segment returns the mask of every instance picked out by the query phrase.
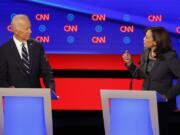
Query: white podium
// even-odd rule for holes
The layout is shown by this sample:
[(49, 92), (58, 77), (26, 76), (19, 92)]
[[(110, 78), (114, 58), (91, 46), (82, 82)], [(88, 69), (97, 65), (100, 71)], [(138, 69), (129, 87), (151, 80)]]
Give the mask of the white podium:
[(0, 135), (53, 135), (52, 120), (51, 100), (51, 96), (50, 89), (27, 88), (0, 88)]
[(160, 96), (154, 91), (140, 91), (118, 90), (107, 90), (103, 89), (101, 91), (102, 105), (104, 122), (105, 132), (106, 135), (159, 135), (158, 111), (157, 106), (157, 101), (161, 101), (164, 102), (161, 96)]

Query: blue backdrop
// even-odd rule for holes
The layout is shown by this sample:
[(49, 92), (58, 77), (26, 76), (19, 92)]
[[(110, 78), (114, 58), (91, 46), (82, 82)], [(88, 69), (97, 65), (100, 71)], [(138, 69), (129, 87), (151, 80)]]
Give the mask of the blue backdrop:
[(32, 24), (32, 37), (42, 42), (47, 53), (68, 54), (120, 54), (127, 49), (133, 54), (141, 54), (143, 47), (144, 29), (150, 26), (164, 26), (169, 32), (171, 36), (174, 49), (180, 54), (180, 14), (179, 9), (180, 1), (176, 0), (167, 1), (161, 0), (151, 1), (147, 0), (93, 0), (26, 0), (1, 0), (0, 17), (0, 44), (2, 44), (10, 38), (12, 37), (12, 33), (8, 31), (11, 18), (16, 14), (26, 14), (30, 17)]

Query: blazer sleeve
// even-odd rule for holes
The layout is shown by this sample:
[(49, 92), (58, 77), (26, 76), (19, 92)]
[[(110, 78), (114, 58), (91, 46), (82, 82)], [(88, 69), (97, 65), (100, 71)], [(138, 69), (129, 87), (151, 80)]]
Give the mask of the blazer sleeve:
[(46, 88), (50, 88), (50, 89), (55, 91), (55, 84), (53, 76), (53, 73), (47, 59), (45, 54), (44, 49), (41, 44), (40, 47), (40, 71), (43, 78), (43, 81), (46, 87)]
[(133, 62), (129, 65), (125, 65), (130, 73), (131, 73), (132, 77), (139, 79), (141, 79), (145, 77), (144, 71), (143, 71), (145, 63), (145, 59), (147, 52), (148, 54), (147, 50), (144, 50), (144, 51), (141, 56), (140, 60), (138, 64), (140, 65), (138, 66), (136, 66)]
[(175, 85), (169, 89), (167, 93), (166, 92), (166, 97), (169, 99), (171, 99), (175, 97), (179, 94), (180, 94), (180, 62), (178, 57), (176, 53), (173, 53), (172, 57), (168, 60), (168, 65), (170, 69), (173, 74), (177, 79), (177, 81), (176, 85)]

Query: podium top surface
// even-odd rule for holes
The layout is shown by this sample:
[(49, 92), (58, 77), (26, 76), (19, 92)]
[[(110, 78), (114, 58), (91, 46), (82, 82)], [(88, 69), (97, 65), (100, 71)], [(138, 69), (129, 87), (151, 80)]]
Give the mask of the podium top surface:
[(121, 90), (116, 90), (112, 89), (114, 90), (108, 89), (101, 89), (101, 96), (104, 98), (124, 98), (139, 99), (154, 99), (154, 98), (159, 102), (166, 102), (164, 98), (157, 92), (154, 90), (147, 90), (149, 91), (142, 90), (144, 91), (140, 90), (139, 91)]
[(36, 97), (43, 96), (48, 96), (46, 97), (50, 96), (50, 89), (46, 88), (0, 88), (0, 96), (36, 96), (34, 97), (38, 96)]

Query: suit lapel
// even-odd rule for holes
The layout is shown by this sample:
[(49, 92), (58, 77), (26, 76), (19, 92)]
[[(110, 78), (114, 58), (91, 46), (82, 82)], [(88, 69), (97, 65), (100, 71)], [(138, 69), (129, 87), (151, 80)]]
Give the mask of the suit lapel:
[(13, 59), (14, 57), (17, 62), (18, 64), (19, 65), (21, 66), (22, 65), (21, 58), (19, 54), (18, 50), (13, 39), (10, 40), (10, 44), (11, 54), (9, 54), (13, 56)]
[(155, 69), (158, 69), (156, 67), (158, 66), (160, 61), (158, 60), (156, 60), (152, 69), (148, 75), (146, 71), (147, 71), (148, 62), (150, 50), (147, 50), (144, 55), (144, 63), (143, 70), (146, 76), (152, 75), (154, 73)]
[(150, 75), (152, 75), (157, 68), (158, 64), (159, 66), (160, 60), (157, 59), (155, 62), (153, 67), (151, 71), (150, 70)]
[(150, 50), (147, 50), (144, 55), (143, 58), (144, 56), (144, 62), (143, 71), (145, 74), (147, 76), (146, 70), (147, 72), (147, 68), (148, 64), (147, 66), (148, 62), (148, 58)]

